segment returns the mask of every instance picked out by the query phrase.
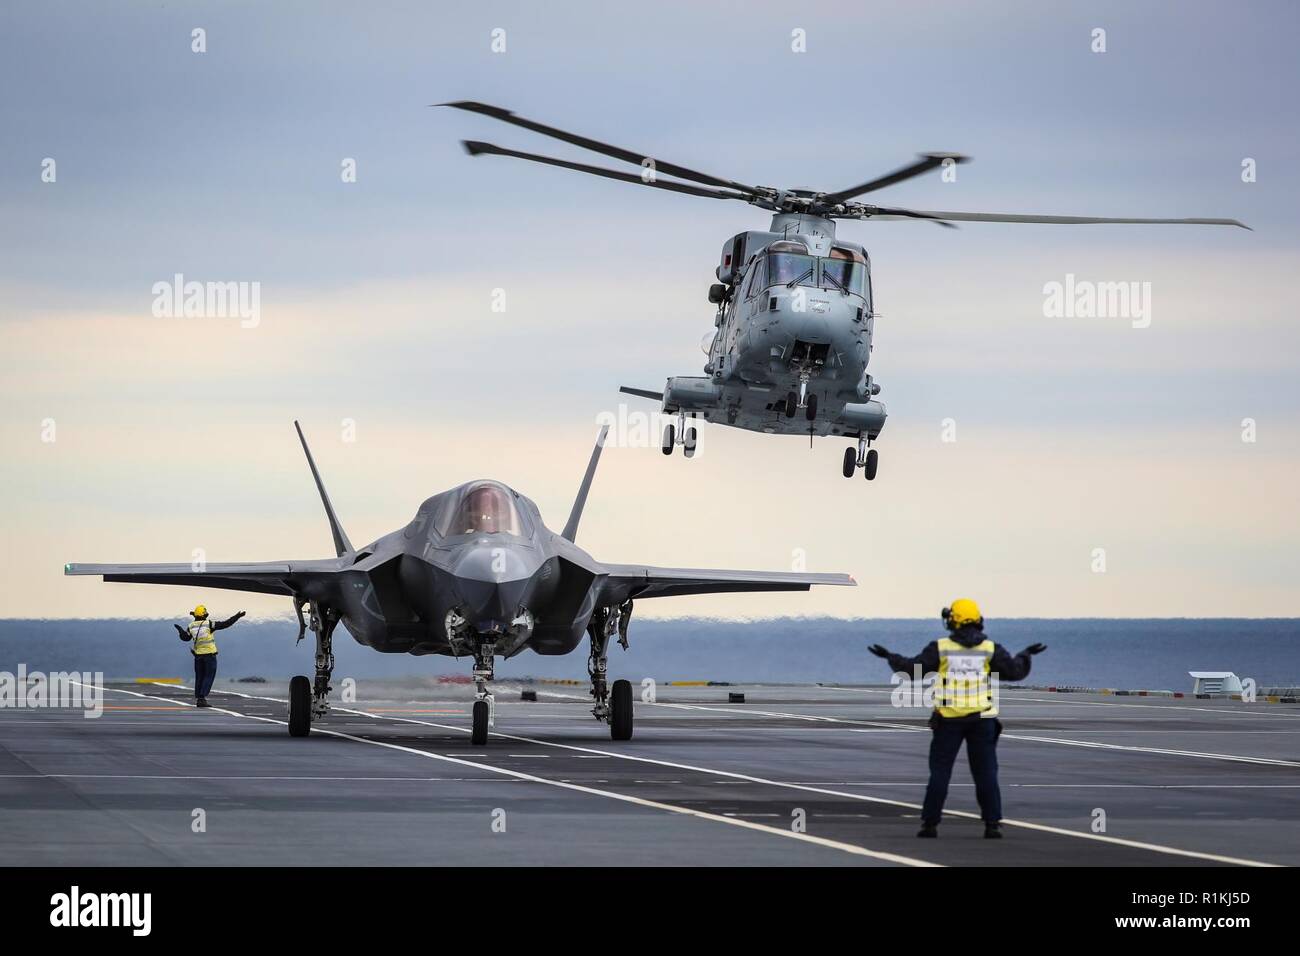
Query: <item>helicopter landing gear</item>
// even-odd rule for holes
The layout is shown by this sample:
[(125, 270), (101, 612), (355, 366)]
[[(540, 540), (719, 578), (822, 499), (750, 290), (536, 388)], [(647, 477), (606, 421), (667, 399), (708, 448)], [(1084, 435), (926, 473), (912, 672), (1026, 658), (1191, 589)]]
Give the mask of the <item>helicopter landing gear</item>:
[(678, 420), (675, 425), (671, 422), (665, 425), (661, 443), (661, 449), (664, 455), (671, 455), (675, 445), (682, 445), (685, 458), (692, 458), (696, 452), (698, 437), (697, 429), (692, 424), (689, 428), (686, 423), (686, 415), (685, 411), (678, 411)]
[(487, 744), (488, 729), (493, 723), (494, 698), (487, 688), (487, 683), (494, 678), (495, 642), (480, 642), (474, 646), (475, 663), (472, 677), (476, 686), (475, 699), (472, 710), (472, 724), (471, 743), (475, 746), (483, 746)]
[(793, 418), (798, 409), (804, 409), (807, 421), (815, 421), (817, 409), (817, 396), (809, 391), (809, 387), (811, 375), (807, 369), (799, 369), (799, 385), (797, 393), (793, 391), (788, 393), (784, 404), (784, 411), (787, 418)]
[(870, 441), (867, 437), (861, 436), (856, 451), (851, 447), (845, 450), (842, 471), (844, 477), (851, 478), (856, 468), (863, 468), (865, 478), (869, 481), (874, 480), (877, 474), (879, 456), (877, 450), (868, 448)]

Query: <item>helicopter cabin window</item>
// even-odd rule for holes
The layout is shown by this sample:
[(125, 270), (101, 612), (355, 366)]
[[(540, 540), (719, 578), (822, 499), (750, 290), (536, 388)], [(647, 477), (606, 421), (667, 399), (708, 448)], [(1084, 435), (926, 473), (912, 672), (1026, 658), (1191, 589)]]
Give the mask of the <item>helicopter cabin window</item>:
[(822, 270), (820, 288), (834, 290), (864, 296), (866, 269), (865, 257), (855, 251), (833, 247), (830, 256), (821, 260)]
[(519, 512), (509, 490), (493, 482), (481, 482), (465, 489), (459, 501), (454, 508), (447, 509), (439, 530), (444, 536), (456, 536), (470, 534), (505, 534), (520, 536), (522, 532)]

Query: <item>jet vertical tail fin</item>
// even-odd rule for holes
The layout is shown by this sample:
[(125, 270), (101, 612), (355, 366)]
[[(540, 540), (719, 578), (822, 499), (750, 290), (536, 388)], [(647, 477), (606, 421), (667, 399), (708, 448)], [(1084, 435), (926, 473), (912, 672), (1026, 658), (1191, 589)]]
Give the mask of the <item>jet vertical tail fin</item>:
[(299, 423), (296, 419), (294, 425), (303, 448), (329, 522), (333, 539), (337, 554), (341, 555), (354, 550), (337, 517)]
[(580, 520), (594, 475), (606, 438), (609, 429), (609, 425), (603, 425), (599, 433), (586, 470), (572, 508), (571, 513), (562, 534), (565, 539), (574, 542)]

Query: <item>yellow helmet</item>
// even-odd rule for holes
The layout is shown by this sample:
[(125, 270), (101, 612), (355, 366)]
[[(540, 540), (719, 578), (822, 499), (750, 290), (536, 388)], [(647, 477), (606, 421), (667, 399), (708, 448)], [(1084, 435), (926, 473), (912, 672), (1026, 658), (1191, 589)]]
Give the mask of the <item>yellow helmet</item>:
[(963, 598), (954, 600), (950, 606), (944, 609), (943, 616), (949, 627), (955, 629), (970, 624), (982, 623), (982, 615), (978, 606), (973, 600)]
[(200, 604), (195, 607), (192, 613), (193, 618), (200, 619), (206, 617), (208, 612), (204, 605)]

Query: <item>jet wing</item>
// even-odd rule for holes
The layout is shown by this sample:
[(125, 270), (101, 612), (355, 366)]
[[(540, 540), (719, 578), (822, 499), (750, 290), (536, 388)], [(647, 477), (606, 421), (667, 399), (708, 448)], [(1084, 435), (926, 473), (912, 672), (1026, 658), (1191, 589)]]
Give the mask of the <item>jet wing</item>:
[(839, 573), (776, 572), (665, 568), (631, 565), (606, 565), (600, 601), (606, 604), (621, 603), (627, 599), (732, 592), (809, 590), (813, 585), (857, 586), (851, 575)]
[(336, 573), (340, 570), (338, 561), (328, 559), (314, 561), (227, 563), (208, 563), (199, 571), (192, 563), (122, 564), (65, 564), (64, 575), (99, 575), (107, 582), (179, 585), (292, 596), (301, 587), (301, 576)]

